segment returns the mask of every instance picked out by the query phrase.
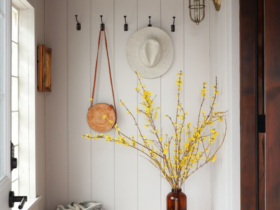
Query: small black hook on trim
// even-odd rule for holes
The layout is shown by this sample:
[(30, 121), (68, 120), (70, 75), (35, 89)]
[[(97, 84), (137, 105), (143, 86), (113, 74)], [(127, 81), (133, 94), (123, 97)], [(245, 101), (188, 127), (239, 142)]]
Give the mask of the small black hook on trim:
[(151, 16), (149, 16), (149, 22), (148, 27), (152, 27), (151, 20)]
[(100, 24), (101, 31), (104, 31), (105, 27), (105, 25), (102, 20), (103, 16), (104, 15), (100, 15), (101, 21), (101, 26)]
[(128, 31), (128, 25), (126, 21), (126, 17), (128, 16), (124, 16), (125, 23), (124, 26), (124, 31)]
[(77, 24), (76, 27), (76, 28), (79, 32), (81, 29), (81, 23), (79, 23), (78, 19), (78, 15), (75, 15)]
[(177, 17), (173, 16), (173, 25), (171, 25), (171, 32), (175, 32), (175, 18)]

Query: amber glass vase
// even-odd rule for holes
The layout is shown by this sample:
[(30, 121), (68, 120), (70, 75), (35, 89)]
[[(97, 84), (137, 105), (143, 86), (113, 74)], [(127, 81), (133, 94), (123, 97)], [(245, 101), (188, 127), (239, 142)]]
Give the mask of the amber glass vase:
[(187, 198), (185, 194), (183, 193), (181, 189), (172, 189), (172, 190), (167, 196), (167, 210), (187, 210)]

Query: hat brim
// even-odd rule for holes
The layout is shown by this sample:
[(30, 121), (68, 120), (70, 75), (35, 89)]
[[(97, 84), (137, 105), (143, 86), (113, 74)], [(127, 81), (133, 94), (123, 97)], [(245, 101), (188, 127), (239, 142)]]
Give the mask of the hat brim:
[[(173, 43), (170, 37), (167, 33), (160, 29), (155, 27), (147, 27), (138, 31), (132, 35), (127, 44), (126, 54), (128, 63), (132, 71), (137, 71), (142, 77), (150, 79), (159, 77), (165, 74), (170, 68), (172, 64), (174, 54)], [(148, 39), (152, 39), (157, 40), (160, 44), (162, 51), (162, 55), (160, 60), (158, 64), (151, 68), (145, 66), (141, 59), (139, 55), (139, 49), (142, 44)]]

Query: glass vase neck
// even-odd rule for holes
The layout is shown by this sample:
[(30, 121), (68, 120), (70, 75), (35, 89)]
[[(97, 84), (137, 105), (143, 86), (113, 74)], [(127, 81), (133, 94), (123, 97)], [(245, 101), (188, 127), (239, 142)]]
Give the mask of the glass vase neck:
[(180, 193), (182, 191), (181, 188), (179, 189), (172, 189), (172, 192), (175, 193)]

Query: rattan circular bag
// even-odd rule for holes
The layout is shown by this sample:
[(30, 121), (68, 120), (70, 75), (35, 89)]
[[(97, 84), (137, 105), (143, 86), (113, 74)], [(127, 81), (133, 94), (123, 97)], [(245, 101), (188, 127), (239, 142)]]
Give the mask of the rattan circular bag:
[[(87, 117), (87, 121), (90, 128), (97, 132), (104, 132), (108, 131), (113, 128), (113, 127), (116, 123), (117, 119), (116, 107), (112, 80), (110, 64), (107, 42), (106, 36), (105, 29), (104, 30), (101, 29), (99, 34), (98, 47), (96, 63), (94, 81), (92, 95), (92, 100), (90, 108), (88, 110)], [(107, 55), (109, 70), (110, 80), (112, 92), (113, 99), (114, 103), (114, 107), (111, 105), (104, 103), (98, 103), (94, 105), (93, 105), (95, 89), (97, 73), (98, 59), (100, 44), (101, 37), (102, 31), (104, 31), (104, 36), (105, 44)]]

